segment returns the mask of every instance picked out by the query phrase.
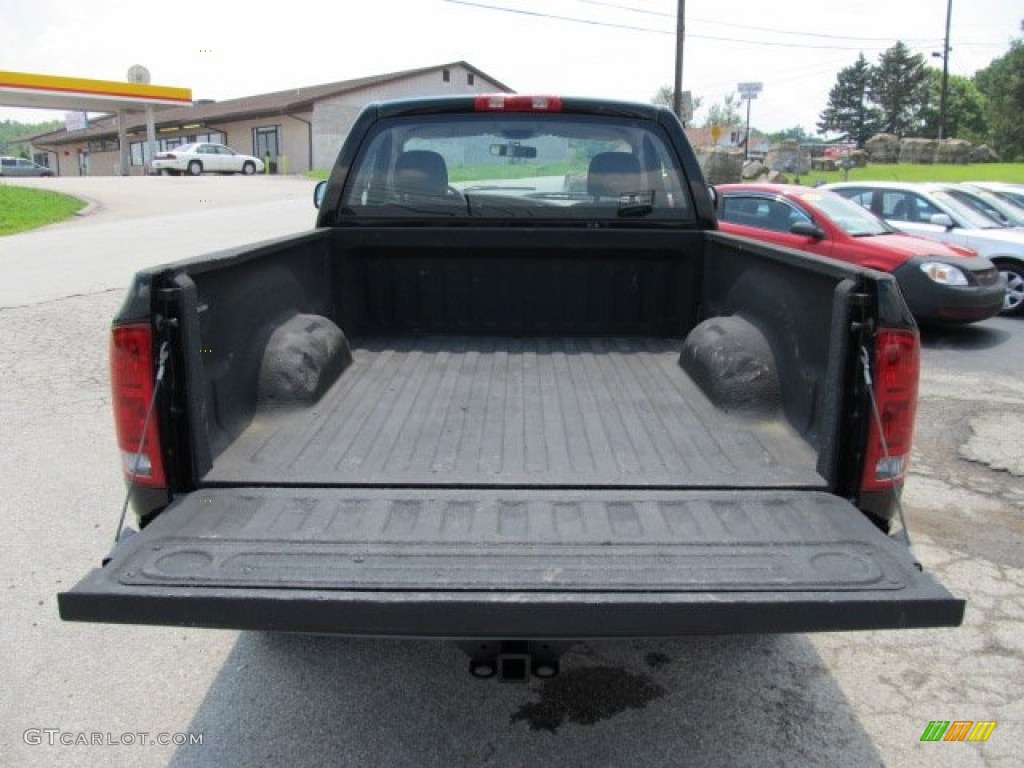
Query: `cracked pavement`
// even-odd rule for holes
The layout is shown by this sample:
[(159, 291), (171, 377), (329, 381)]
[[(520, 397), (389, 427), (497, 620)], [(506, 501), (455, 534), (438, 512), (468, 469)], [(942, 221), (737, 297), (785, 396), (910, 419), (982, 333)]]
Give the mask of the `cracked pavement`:
[[(968, 603), (964, 627), (955, 629), (603, 642), (578, 646), (564, 660), (560, 682), (505, 685), (471, 679), (462, 654), (436, 641), (381, 641), (145, 627), (63, 624), (57, 617), (55, 594), (94, 567), (110, 545), (123, 494), (112, 430), (106, 357), (108, 324), (124, 294), (117, 268), (77, 287), (55, 273), (53, 283), (28, 288), (44, 299), (20, 302), (13, 274), (0, 305), (0, 468), (3, 479), (0, 581), (4, 618), (0, 626), (0, 765), (53, 766), (441, 765), (446, 766), (624, 765), (817, 766), (1016, 766), (1024, 724), (1024, 492), (1019, 430), (1024, 420), (1024, 320), (997, 318), (965, 332), (927, 334), (915, 447), (904, 505), (916, 552), (924, 567)], [(47, 727), (70, 733), (183, 732), (204, 734), (203, 746), (120, 745), (70, 746), (26, 743), (25, 731)], [(998, 724), (986, 743), (921, 743), (920, 737), (931, 720), (995, 720)], [(32, 281), (60, 268), (58, 227), (48, 229)], [(0, 259), (29, 258), (22, 242), (0, 239)], [(124, 242), (146, 231), (141, 217), (122, 222)], [(193, 212), (189, 224), (217, 228), (217, 214)], [(76, 220), (65, 227), (69, 241), (90, 223)]]

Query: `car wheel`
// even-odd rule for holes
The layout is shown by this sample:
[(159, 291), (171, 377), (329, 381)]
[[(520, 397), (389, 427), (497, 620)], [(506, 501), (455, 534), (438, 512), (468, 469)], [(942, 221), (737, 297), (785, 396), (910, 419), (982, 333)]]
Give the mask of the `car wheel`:
[(242, 170), (243, 175), (253, 175), (255, 172), (255, 165), (252, 161), (248, 161), (243, 164)]
[(188, 174), (195, 176), (201, 175), (203, 171), (202, 165), (200, 161), (195, 160), (189, 162), (188, 167)]
[(1000, 314), (1007, 315), (1019, 315), (1024, 314), (1024, 264), (1014, 261), (994, 261), (1006, 285), (1006, 291), (1003, 308)]

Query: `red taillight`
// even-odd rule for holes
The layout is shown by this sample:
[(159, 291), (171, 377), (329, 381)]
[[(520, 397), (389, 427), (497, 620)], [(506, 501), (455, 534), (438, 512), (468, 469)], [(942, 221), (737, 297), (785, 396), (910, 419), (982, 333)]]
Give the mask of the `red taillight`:
[(508, 94), (490, 94), (476, 97), (474, 101), (475, 111), (482, 112), (561, 112), (562, 104), (560, 97), (549, 96)]
[[(130, 477), (134, 471), (136, 484), (153, 487), (165, 487), (166, 483), (160, 450), (159, 432), (155, 412), (146, 427), (146, 419), (153, 393), (155, 375), (153, 365), (152, 335), (148, 325), (126, 325), (113, 328), (110, 351), (112, 395), (116, 432), (125, 474)], [(145, 437), (140, 455), (138, 449), (145, 429)]]
[(916, 330), (882, 329), (876, 336), (872, 375), (873, 386), (877, 408), (877, 417), (872, 411), (862, 485), (863, 491), (877, 491), (897, 487), (902, 483), (908, 467), (916, 412), (920, 357), (919, 337)]

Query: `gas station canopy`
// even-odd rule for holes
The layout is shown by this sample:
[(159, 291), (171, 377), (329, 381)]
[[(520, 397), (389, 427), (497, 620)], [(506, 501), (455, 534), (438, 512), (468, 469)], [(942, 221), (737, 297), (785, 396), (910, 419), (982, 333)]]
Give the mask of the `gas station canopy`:
[(0, 71), (0, 106), (95, 112), (141, 111), (148, 107), (192, 105), (192, 89), (137, 83), (89, 79)]

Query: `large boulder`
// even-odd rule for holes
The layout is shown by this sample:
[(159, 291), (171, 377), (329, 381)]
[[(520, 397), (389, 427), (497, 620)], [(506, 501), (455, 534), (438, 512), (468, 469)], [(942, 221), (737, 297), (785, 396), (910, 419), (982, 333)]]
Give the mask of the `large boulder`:
[(784, 140), (771, 148), (766, 155), (765, 164), (771, 170), (777, 172), (797, 175), (809, 173), (811, 167), (811, 158), (808, 150), (800, 146), (796, 140)]
[(744, 161), (744, 153), (739, 150), (717, 147), (705, 147), (696, 149), (697, 158), (708, 184), (739, 183), (742, 179), (742, 172)]
[(744, 181), (751, 180), (755, 180), (767, 174), (770, 170), (763, 164), (756, 160), (749, 160), (743, 164), (741, 177)]
[(985, 144), (981, 144), (971, 148), (970, 153), (970, 163), (991, 163), (1000, 161), (1000, 157), (992, 148)]
[(850, 167), (862, 168), (867, 166), (869, 159), (868, 152), (862, 149), (858, 149), (850, 152), (843, 159), (849, 162)]
[(938, 146), (936, 156), (936, 162), (942, 164), (960, 164), (965, 165), (970, 163), (971, 146), (970, 142), (960, 139), (945, 139), (938, 142)]
[(907, 138), (900, 141), (900, 149), (899, 162), (914, 164), (933, 164), (936, 160), (938, 145), (936, 140), (929, 139)]
[(865, 148), (872, 163), (881, 164), (890, 164), (897, 163), (900, 158), (900, 141), (894, 134), (880, 133), (872, 137), (865, 142)]

